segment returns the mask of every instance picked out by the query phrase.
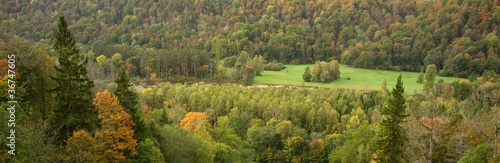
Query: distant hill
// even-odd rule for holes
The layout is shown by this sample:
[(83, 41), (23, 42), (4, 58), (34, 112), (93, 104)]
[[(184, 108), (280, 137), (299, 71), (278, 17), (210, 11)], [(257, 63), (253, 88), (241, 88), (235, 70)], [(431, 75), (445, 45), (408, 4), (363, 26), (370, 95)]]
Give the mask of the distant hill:
[(180, 47), (187, 47), (203, 50), (220, 59), (247, 51), (251, 56), (259, 54), (269, 61), (274, 60), (292, 64), (311, 63), (317, 60), (338, 59), (341, 63), (358, 67), (376, 69), (401, 69), (407, 71), (420, 71), (421, 67), (430, 64), (436, 65), (440, 75), (464, 77), (481, 74), (487, 70), (500, 71), (500, 42), (498, 38), (500, 29), (500, 8), (498, 0), (427, 0), (354, 0), (350, 1), (340, 0), (295, 0), (291, 1), (277, 0), (170, 0), (166, 1), (110, 0), (55, 1), (51, 0), (0, 0), (0, 33), (0, 38), (8, 38), (14, 35), (34, 41), (49, 44), (53, 38), (56, 27), (56, 16), (63, 14), (69, 20), (71, 29), (78, 41), (84, 45), (83, 52), (91, 50), (98, 55), (103, 54), (109, 57), (114, 53), (106, 47), (118, 44), (128, 46), (139, 46), (160, 49), (172, 49)]

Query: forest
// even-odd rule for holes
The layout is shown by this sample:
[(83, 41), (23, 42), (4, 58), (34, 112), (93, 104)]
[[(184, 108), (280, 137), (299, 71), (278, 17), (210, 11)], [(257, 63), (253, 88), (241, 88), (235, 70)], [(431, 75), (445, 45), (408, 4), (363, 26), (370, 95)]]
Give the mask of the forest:
[[(171, 0), (167, 1), (113, 0), (54, 1), (50, 0), (0, 0), (0, 118), (0, 162), (343, 162), (500, 162), (500, 152), (500, 8), (498, 0), (315, 0)], [(262, 76), (264, 71), (286, 71), (286, 65), (315, 64), (313, 68), (307, 68), (302, 76), (304, 81), (327, 83), (343, 77), (339, 64), (368, 69), (421, 72), (417, 82), (423, 84), (422, 91), (404, 92), (403, 76), (386, 80), (396, 81), (395, 85), (382, 84), (379, 90), (369, 90), (288, 86), (252, 87), (255, 76)], [(436, 75), (459, 77), (457, 82), (436, 81)], [(12, 104), (13, 94), (14, 89), (16, 104)], [(14, 113), (8, 108), (16, 108)], [(15, 149), (8, 144), (15, 144)]]
[[(13, 35), (46, 45), (51, 43), (57, 26), (54, 20), (60, 15), (66, 15), (77, 42), (81, 45), (81, 51), (95, 57), (102, 55), (110, 59), (114, 53), (120, 53), (122, 58), (127, 64), (132, 76), (146, 77), (154, 73), (160, 78), (175, 74), (199, 77), (192, 72), (203, 71), (202, 68), (217, 69), (207, 58), (218, 59), (237, 55), (244, 51), (251, 57), (261, 54), (267, 62), (275, 60), (288, 64), (314, 63), (319, 60), (328, 61), (335, 59), (341, 63), (363, 68), (417, 71), (429, 64), (436, 65), (439, 75), (463, 77), (478, 77), (486, 70), (500, 70), (499, 39), (500, 8), (497, 0), (429, 0), (381, 0), (369, 1), (321, 0), (317, 1), (297, 0), (292, 1), (274, 0), (181, 0), (164, 1), (110, 0), (99, 1), (89, 0), (75, 2), (40, 0), (24, 0), (12, 1), (2, 0), (0, 16), (2, 33), (0, 39)], [(175, 64), (166, 63), (176, 58)]]

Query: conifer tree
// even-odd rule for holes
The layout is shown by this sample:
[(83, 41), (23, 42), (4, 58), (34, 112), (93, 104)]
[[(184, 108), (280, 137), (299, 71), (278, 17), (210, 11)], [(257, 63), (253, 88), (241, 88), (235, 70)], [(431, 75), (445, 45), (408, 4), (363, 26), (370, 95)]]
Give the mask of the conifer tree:
[(92, 101), (93, 96), (92, 91), (94, 84), (87, 76), (87, 71), (86, 67), (88, 60), (80, 55), (74, 39), (68, 28), (68, 24), (65, 20), (64, 16), (60, 16), (58, 24), (58, 30), (56, 36), (54, 47), (58, 59), (58, 63), (56, 67), (57, 74), (53, 78), (56, 82), (58, 84), (54, 90), (56, 93), (56, 106), (49, 120), (50, 129), (52, 133), (57, 134), (57, 138), (62, 141), (70, 137), (73, 131), (84, 130), (91, 132), (98, 126), (97, 109), (93, 106)]
[(399, 75), (396, 86), (391, 93), (391, 96), (388, 103), (388, 106), (383, 109), (382, 113), (385, 117), (381, 123), (381, 128), (379, 131), (380, 140), (378, 141), (377, 160), (380, 162), (387, 163), (385, 162), (396, 163), (405, 162), (403, 155), (403, 146), (407, 141), (408, 137), (406, 132), (401, 125), (404, 121), (405, 117), (409, 116), (405, 112), (405, 106), (404, 89), (403, 84), (401, 80), (402, 76)]
[(115, 79), (116, 84), (117, 82), (117, 87), (115, 91), (115, 94), (118, 98), (120, 104), (127, 113), (132, 116), (132, 120), (133, 120), (135, 124), (134, 128), (135, 132), (135, 138), (140, 142), (144, 140), (148, 137), (149, 133), (142, 117), (142, 111), (139, 106), (138, 97), (137, 93), (129, 89), (132, 85), (129, 77), (124, 66), (122, 66), (120, 71), (118, 75)]

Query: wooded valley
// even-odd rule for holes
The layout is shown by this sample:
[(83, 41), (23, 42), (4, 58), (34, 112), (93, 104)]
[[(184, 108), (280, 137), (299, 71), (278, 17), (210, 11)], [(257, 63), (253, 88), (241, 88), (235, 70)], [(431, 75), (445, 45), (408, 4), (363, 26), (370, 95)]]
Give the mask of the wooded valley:
[[(500, 162), (500, 8), (498, 0), (292, 0), (171, 0), (167, 1), (139, 0), (93, 0), (71, 1), (36, 0), (0, 0), (0, 124), (0, 162), (306, 162)], [(342, 74), (342, 66), (400, 72), (399, 77), (384, 80), (379, 89), (346, 89), (334, 87), (310, 87), (286, 84), (264, 87), (253, 86), (255, 77), (271, 71), (288, 71), (287, 65), (316, 64), (299, 72), (304, 82), (327, 83), (335, 84), (336, 80), (352, 80)], [(405, 92), (402, 71), (420, 72), (413, 85), (422, 86), (419, 91)], [(458, 77), (456, 81), (437, 80), (437, 76)]]

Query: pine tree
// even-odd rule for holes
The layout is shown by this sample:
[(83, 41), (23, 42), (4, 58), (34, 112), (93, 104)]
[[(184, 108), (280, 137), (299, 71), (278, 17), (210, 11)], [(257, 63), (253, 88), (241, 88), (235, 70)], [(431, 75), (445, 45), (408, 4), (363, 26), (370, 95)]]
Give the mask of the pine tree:
[(403, 155), (403, 146), (407, 141), (408, 137), (406, 132), (401, 125), (404, 121), (405, 117), (409, 116), (405, 112), (405, 106), (404, 89), (403, 84), (401, 80), (402, 76), (399, 75), (396, 86), (391, 93), (391, 96), (389, 100), (388, 106), (383, 109), (382, 113), (385, 117), (381, 123), (381, 128), (378, 135), (382, 138), (378, 141), (377, 160), (384, 163), (389, 162), (394, 163), (405, 162)]
[(135, 133), (135, 138), (140, 142), (146, 139), (150, 135), (142, 117), (142, 111), (139, 106), (138, 97), (137, 93), (129, 89), (131, 85), (130, 79), (127, 73), (126, 74), (126, 70), (123, 65), (118, 75), (115, 79), (116, 84), (117, 82), (117, 87), (114, 93), (118, 98), (120, 104), (127, 113), (132, 116), (132, 119), (136, 125), (135, 125), (134, 129), (136, 134)]
[(58, 58), (58, 64), (56, 67), (57, 74), (53, 78), (56, 82), (58, 84), (54, 90), (56, 93), (56, 98), (57, 104), (49, 120), (50, 129), (52, 133), (57, 134), (57, 137), (60, 141), (65, 140), (70, 137), (73, 131), (84, 130), (91, 132), (98, 126), (97, 109), (93, 106), (92, 101), (93, 96), (92, 91), (94, 84), (87, 76), (86, 63), (87, 65), (88, 60), (80, 55), (74, 39), (68, 28), (68, 25), (63, 16), (59, 17), (58, 29), (55, 40), (54, 49)]

